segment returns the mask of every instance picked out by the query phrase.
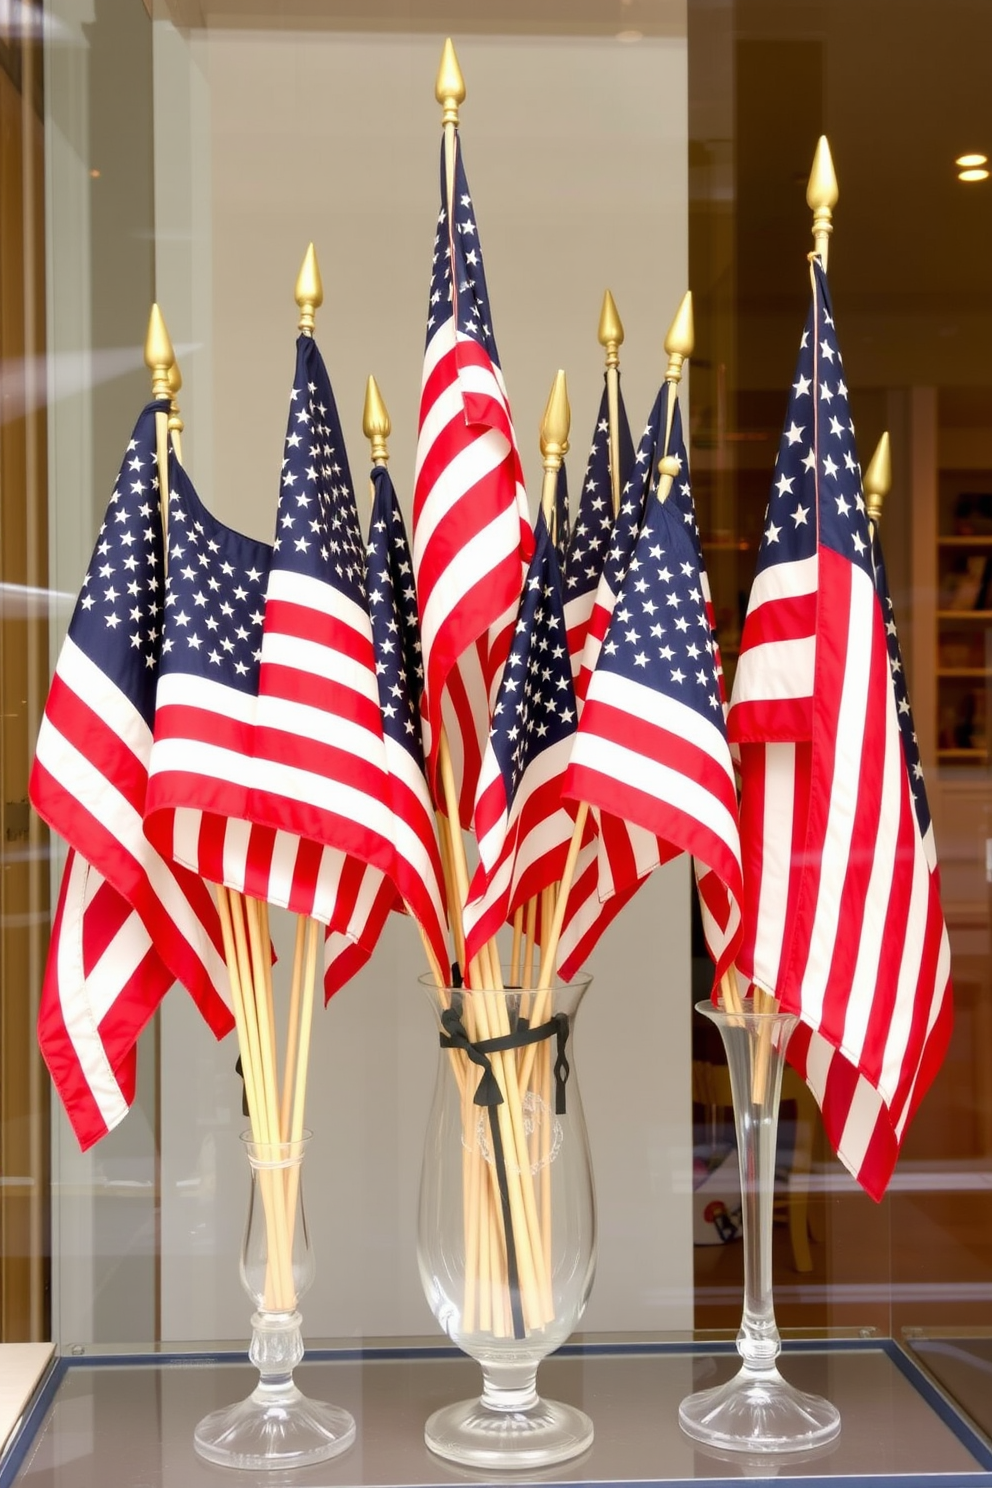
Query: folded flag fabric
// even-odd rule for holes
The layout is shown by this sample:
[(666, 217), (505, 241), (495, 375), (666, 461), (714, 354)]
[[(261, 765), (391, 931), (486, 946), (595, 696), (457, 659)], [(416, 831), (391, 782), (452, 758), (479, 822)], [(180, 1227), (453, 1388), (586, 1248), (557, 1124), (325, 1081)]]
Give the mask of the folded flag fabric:
[(739, 969), (802, 1019), (787, 1051), (818, 1095), (828, 1136), (842, 1160), (873, 1198), (883, 1195), (909, 1120), (938, 1067), (948, 1042), (951, 1019), (950, 959), (932, 837), (915, 746), (900, 726), (910, 713), (886, 595), (873, 556), (845, 380), (825, 273), (813, 259), (811, 306), (804, 331), (745, 623), (728, 724), (742, 763), (741, 823), (747, 911)]
[[(589, 683), (564, 787), (565, 795), (600, 810), (603, 836), (611, 819), (653, 839), (652, 867), (685, 850), (698, 861), (697, 879), (708, 883), (703, 899), (704, 923), (718, 979), (732, 965), (739, 942), (743, 893), (735, 777), (729, 749), (710, 630), (698, 569), (697, 546), (680, 510), (656, 485), (649, 493), (634, 547), (616, 593), (609, 621)], [(635, 889), (647, 875), (634, 860), (626, 877), (613, 879), (616, 890)]]
[(462, 824), (469, 827), (488, 727), (492, 697), (511, 642), (523, 577), (533, 550), (533, 537), (520, 460), (495, 340), (478, 230), (456, 130), (453, 190), (449, 201), (445, 144), (441, 146), (441, 199), (430, 286), (414, 488), (413, 549), (425, 672), (423, 708), (428, 777), (437, 802), (444, 804), (437, 771), (443, 725), (453, 766)]
[(128, 445), (50, 687), (30, 780), (30, 799), (39, 813), (70, 845), (45, 975), (39, 1023), (40, 1046), (81, 1144), (88, 1147), (123, 1118), (134, 1096), (134, 1050), (141, 1031), (174, 979), (186, 986), (213, 1032), (220, 1038), (234, 1025), (217, 910), (201, 878), (157, 852), (143, 832), (165, 606), (163, 541), (156, 468), (155, 415), (168, 405), (151, 403), (141, 412)]

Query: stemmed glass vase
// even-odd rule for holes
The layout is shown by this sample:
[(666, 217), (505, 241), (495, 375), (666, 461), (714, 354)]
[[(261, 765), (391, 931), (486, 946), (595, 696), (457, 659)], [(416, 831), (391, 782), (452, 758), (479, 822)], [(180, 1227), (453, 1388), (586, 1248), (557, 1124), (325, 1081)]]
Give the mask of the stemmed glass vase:
[(247, 1134), (242, 1138), (250, 1167), (251, 1187), (240, 1265), (241, 1282), (255, 1306), (248, 1359), (259, 1369), (259, 1382), (248, 1398), (207, 1415), (196, 1427), (193, 1441), (198, 1455), (221, 1466), (259, 1470), (304, 1466), (326, 1460), (346, 1450), (355, 1439), (356, 1424), (347, 1410), (305, 1397), (294, 1384), (293, 1372), (304, 1356), (298, 1301), (313, 1281), (314, 1261), (303, 1203), (302, 1162), (309, 1135), (296, 1142), (256, 1142)]
[(572, 1405), (542, 1399), (535, 1388), (539, 1362), (568, 1338), (581, 1316), (592, 1286), (596, 1249), (595, 1211), (589, 1148), (576, 1076), (572, 1037), (577, 1010), (588, 978), (546, 992), (429, 987), (440, 1025), (440, 1058), (423, 1162), (419, 1207), (418, 1260), (425, 1296), (444, 1333), (482, 1366), (482, 1395), (438, 1410), (426, 1423), (425, 1440), (432, 1451), (449, 1460), (474, 1467), (530, 1469), (566, 1460), (582, 1452), (593, 1440), (592, 1422)]
[(799, 1019), (793, 1013), (752, 1011), (750, 1005), (735, 1013), (702, 1001), (696, 1009), (718, 1026), (728, 1059), (738, 1147), (743, 1211), (744, 1307), (736, 1345), (743, 1364), (729, 1382), (688, 1396), (680, 1405), (679, 1418), (683, 1430), (692, 1438), (717, 1448), (753, 1453), (780, 1453), (819, 1447), (832, 1440), (840, 1430), (840, 1412), (826, 1399), (797, 1390), (782, 1377), (776, 1364), (782, 1347), (774, 1315), (772, 1273), (772, 1228), (778, 1113), (786, 1044)]

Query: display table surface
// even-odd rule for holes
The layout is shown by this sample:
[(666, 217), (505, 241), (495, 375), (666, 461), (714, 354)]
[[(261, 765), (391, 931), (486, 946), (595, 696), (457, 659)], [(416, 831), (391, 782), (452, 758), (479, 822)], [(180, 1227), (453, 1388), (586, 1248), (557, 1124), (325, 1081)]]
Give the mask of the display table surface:
[[(335, 1485), (441, 1485), (499, 1481), (448, 1466), (423, 1445), (423, 1422), (437, 1406), (480, 1393), (479, 1367), (446, 1347), (313, 1350), (295, 1374), (305, 1393), (347, 1407), (358, 1422), (358, 1441), (344, 1456), (320, 1466), (275, 1474), (230, 1471), (202, 1463), (193, 1452), (193, 1429), (203, 1414), (248, 1394), (258, 1377), (241, 1354), (87, 1355), (58, 1359), (0, 1468), (0, 1488), (16, 1483), (36, 1488), (235, 1488), (331, 1488)], [(730, 1344), (574, 1344), (540, 1366), (540, 1393), (580, 1405), (595, 1421), (595, 1442), (583, 1457), (537, 1475), (504, 1474), (507, 1482), (651, 1484), (773, 1476), (811, 1484), (836, 1479), (922, 1485), (992, 1485), (992, 1448), (901, 1349), (887, 1340), (834, 1340), (786, 1346), (781, 1370), (797, 1387), (824, 1395), (838, 1406), (843, 1420), (840, 1439), (819, 1453), (752, 1458), (738, 1454), (717, 1455), (692, 1443), (679, 1429), (676, 1410), (684, 1395), (727, 1378), (739, 1362)]]

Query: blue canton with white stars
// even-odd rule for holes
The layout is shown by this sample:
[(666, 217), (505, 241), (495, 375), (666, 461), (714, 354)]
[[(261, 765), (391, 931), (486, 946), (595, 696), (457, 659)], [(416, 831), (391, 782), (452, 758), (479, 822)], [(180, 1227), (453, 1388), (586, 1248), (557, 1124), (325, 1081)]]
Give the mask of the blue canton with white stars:
[(659, 433), (663, 428), (666, 388), (664, 383), (657, 396), (634, 457), (628, 478), (622, 487), (620, 508), (612, 528), (611, 540), (603, 565), (603, 574), (612, 592), (618, 595), (636, 543), (646, 502), (646, 493), (651, 489), (659, 441)]
[(374, 493), (367, 551), (368, 599), (384, 734), (405, 747), (423, 772), (424, 759), (419, 720), (419, 707), (424, 677), (418, 613), (410, 552), (403, 518), (388, 469), (378, 465), (371, 470)]
[[(489, 312), (489, 300), (478, 233), (462, 160), (461, 144), (456, 131), (456, 158), (453, 199), (453, 232), (449, 234), (444, 143), (441, 148), (441, 204), (433, 254), (426, 337), (428, 344), (443, 322), (450, 320), (457, 305), (457, 332), (478, 342), (496, 366), (500, 365)], [(454, 278), (458, 294), (452, 298), (452, 247), (454, 255)]]
[(924, 781), (920, 752), (911, 710), (905, 673), (880, 541), (876, 529), (872, 537), (872, 551), (876, 590), (886, 628), (886, 640), (902, 748), (921, 837), (926, 838), (931, 819)]
[(576, 731), (576, 706), (566, 636), (560, 570), (542, 511), (535, 526), (535, 551), (526, 576), (511, 649), (505, 666), (493, 714), (490, 738), (501, 771), (508, 809), (526, 769), (545, 750)]
[(669, 447), (671, 453), (679, 462), (679, 473), (673, 484), (668, 499), (680, 513), (687, 532), (691, 537), (695, 548), (697, 565), (701, 576), (705, 571), (705, 567), (690, 481), (688, 455), (686, 448), (680, 406), (673, 387), (671, 393), (675, 401)]
[[(610, 454), (608, 397), (605, 385), (587, 463), (575, 522), (571, 532), (563, 571), (566, 599), (570, 601), (596, 590), (610, 542), (613, 520)], [(622, 396), (619, 400), (621, 480), (634, 464), (634, 449)]]
[(155, 412), (169, 409), (166, 402), (147, 404), (134, 427), (68, 630), (73, 642), (121, 689), (151, 730), (154, 720), (156, 683), (165, 599), (163, 548), (156, 455)]
[(554, 541), (559, 570), (563, 570), (569, 543), (570, 523), (569, 496), (566, 466), (563, 459), (556, 478)]
[(166, 611), (161, 667), (162, 675), (182, 675), (206, 678), (250, 696), (257, 695), (265, 594), (272, 549), (266, 544), (227, 528), (204, 507), (184, 470), (173, 460), (170, 471), (169, 536), (169, 564), (166, 588)]
[(757, 561), (758, 572), (776, 562), (795, 561), (814, 556), (818, 539), (873, 578), (868, 523), (842, 361), (835, 332), (827, 281), (818, 259), (813, 261), (814, 297), (803, 335)]
[(600, 653), (597, 669), (623, 676), (689, 706), (723, 729), (723, 713), (713, 655), (713, 643), (699, 576), (695, 545), (677, 507), (653, 494), (649, 498), (643, 521)]
[(342, 430), (326, 367), (313, 337), (300, 334), (297, 343), (297, 360), (284, 450), (273, 557), (273, 570), (292, 572), (325, 582), (365, 609), (365, 551)]

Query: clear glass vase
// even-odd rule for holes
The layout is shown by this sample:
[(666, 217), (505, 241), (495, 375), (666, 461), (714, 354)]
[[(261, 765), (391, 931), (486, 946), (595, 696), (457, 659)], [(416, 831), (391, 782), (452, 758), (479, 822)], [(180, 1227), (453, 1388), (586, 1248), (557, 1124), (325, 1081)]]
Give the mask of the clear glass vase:
[(736, 1346), (743, 1362), (737, 1374), (725, 1384), (692, 1394), (680, 1403), (679, 1418), (683, 1430), (692, 1438), (717, 1448), (750, 1453), (791, 1453), (824, 1445), (840, 1433), (840, 1412), (826, 1399), (794, 1389), (780, 1374), (776, 1363), (782, 1347), (774, 1314), (772, 1272), (772, 1228), (778, 1113), (786, 1044), (799, 1019), (786, 1012), (730, 1012), (703, 1001), (696, 1009), (718, 1026), (727, 1055), (736, 1127), (742, 1198), (744, 1262), (744, 1307)]
[(596, 1251), (595, 1205), (588, 1143), (571, 1044), (575, 1015), (589, 978), (543, 992), (428, 988), (442, 1029), (435, 1095), (426, 1139), (419, 1203), (418, 1260), (426, 1299), (445, 1334), (482, 1366), (483, 1395), (439, 1409), (425, 1424), (425, 1443), (442, 1458), (473, 1467), (530, 1469), (567, 1460), (581, 1453), (593, 1440), (593, 1424), (580, 1409), (538, 1397), (535, 1377), (540, 1361), (568, 1338), (581, 1317), (593, 1283)]
[(241, 1281), (256, 1308), (252, 1318), (252, 1337), (248, 1356), (259, 1372), (259, 1383), (248, 1398), (207, 1415), (196, 1427), (193, 1440), (198, 1455), (213, 1463), (238, 1469), (266, 1470), (303, 1466), (324, 1461), (346, 1450), (356, 1438), (354, 1418), (344, 1409), (305, 1397), (294, 1384), (293, 1372), (304, 1356), (298, 1301), (313, 1281), (314, 1262), (304, 1209), (301, 1167), (309, 1133), (297, 1142), (258, 1143), (247, 1133), (243, 1139), (251, 1173), (251, 1189), (240, 1264)]

